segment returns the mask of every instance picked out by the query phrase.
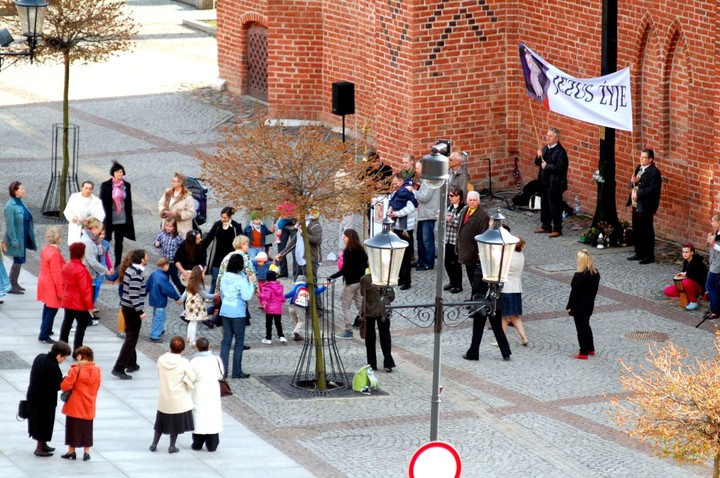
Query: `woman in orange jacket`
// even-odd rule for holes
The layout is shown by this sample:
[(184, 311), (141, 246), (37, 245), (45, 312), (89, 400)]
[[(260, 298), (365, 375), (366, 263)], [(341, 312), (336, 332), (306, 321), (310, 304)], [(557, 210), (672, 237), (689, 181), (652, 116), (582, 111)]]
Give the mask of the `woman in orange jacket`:
[(65, 441), (68, 446), (68, 452), (60, 457), (66, 459), (73, 460), (77, 459), (75, 450), (78, 446), (84, 448), (83, 462), (90, 460), (90, 449), (93, 444), (93, 421), (95, 417), (97, 396), (101, 381), (101, 372), (94, 362), (93, 350), (86, 346), (81, 346), (75, 350), (74, 355), (77, 363), (73, 365), (61, 384), (61, 391), (66, 392), (72, 390), (62, 410), (66, 417), (66, 428)]

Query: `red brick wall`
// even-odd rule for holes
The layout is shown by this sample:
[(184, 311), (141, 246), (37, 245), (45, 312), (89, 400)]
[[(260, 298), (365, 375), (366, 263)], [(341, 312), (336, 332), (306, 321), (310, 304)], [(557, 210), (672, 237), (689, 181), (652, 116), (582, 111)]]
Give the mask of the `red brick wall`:
[[(437, 139), (452, 139), (456, 150), (469, 151), (471, 179), (480, 188), (487, 187), (487, 163), (482, 158), (492, 158), (493, 189), (515, 187), (511, 173), (518, 155), (525, 183), (538, 175), (532, 160), (548, 125), (558, 127), (570, 158), (568, 204), (578, 195), (585, 211), (594, 211), (595, 185), (590, 178), (597, 167), (600, 128), (555, 114), (526, 97), (516, 48), (523, 41), (549, 62), (578, 78), (600, 75), (601, 2), (586, 0), (545, 1), (435, 0), (303, 0), (218, 0), (220, 74), (235, 91), (243, 91), (243, 25), (254, 20), (269, 27), (269, 101), (273, 115), (317, 119), (339, 126), (340, 118), (331, 115), (331, 83), (348, 80), (356, 84), (356, 114), (347, 117), (348, 129), (362, 138), (362, 125), (369, 126), (369, 140), (394, 167), (406, 151), (422, 157)], [(619, 3), (618, 68), (631, 67), (632, 75), (635, 132), (617, 131), (617, 200), (620, 219), (631, 219), (625, 204), (629, 188), (625, 186), (642, 147), (653, 148), (665, 181), (656, 227), (659, 236), (702, 243), (711, 212), (718, 210), (718, 163), (713, 157), (720, 144), (715, 57), (716, 5), (711, 1), (629, 0)]]

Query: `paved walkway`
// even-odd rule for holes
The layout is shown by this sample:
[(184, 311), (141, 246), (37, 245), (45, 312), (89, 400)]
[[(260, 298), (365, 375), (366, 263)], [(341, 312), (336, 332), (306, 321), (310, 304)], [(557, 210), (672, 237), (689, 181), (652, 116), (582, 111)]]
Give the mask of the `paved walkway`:
[[(651, 457), (647, 448), (627, 439), (610, 420), (608, 398), (620, 394), (618, 359), (640, 364), (649, 344), (631, 338), (634, 331), (663, 332), (694, 355), (713, 354), (713, 323), (696, 330), (702, 311), (687, 312), (656, 296), (680, 266), (666, 262), (643, 266), (624, 260), (630, 252), (619, 248), (593, 252), (603, 278), (593, 321), (598, 355), (587, 362), (570, 358), (577, 350), (574, 326), (564, 311), (581, 230), (570, 220), (562, 238), (552, 240), (531, 233), (538, 223), (537, 213), (503, 210), (514, 233), (528, 239), (523, 280), (524, 317), (531, 344), (523, 348), (511, 329), (512, 361), (505, 362), (486, 336), (477, 363), (461, 359), (470, 341), (469, 323), (459, 317), (443, 331), (440, 438), (456, 446), (464, 462), (464, 477), (680, 477), (709, 475), (708, 465), (696, 467)], [(0, 445), (0, 471), (5, 477), (93, 475), (141, 477), (171, 474), (175, 476), (404, 477), (412, 453), (429, 439), (433, 331), (397, 316), (393, 317), (393, 354), (398, 366), (393, 374), (378, 373), (383, 395), (288, 401), (270, 389), (263, 377), (293, 374), (301, 351), (298, 343), (261, 345), (264, 329), (259, 310), (246, 339), (253, 348), (244, 355), (244, 369), (254, 377), (232, 383), (235, 395), (223, 400), (225, 427), (217, 454), (189, 450), (189, 435), (179, 438), (180, 454), (148, 453), (156, 400), (154, 361), (168, 346), (149, 342), (144, 329), (139, 345), (141, 370), (132, 381), (122, 382), (108, 374), (121, 343), (112, 330), (118, 305), (114, 288), (106, 285), (101, 293), (102, 325), (89, 329), (87, 338), (106, 377), (100, 394), (93, 459), (87, 463), (35, 458), (23, 424), (14, 421), (15, 406), (26, 390), (30, 362), (48, 347), (36, 341), (41, 307), (33, 300), (38, 256), (32, 253), (20, 279), (29, 290), (25, 296), (9, 296), (0, 308), (5, 333), (0, 338), (0, 387), (5, 413), (0, 415), (6, 439)], [(181, 26), (182, 18), (207, 14), (167, 0), (129, 2), (143, 27), (135, 49), (104, 64), (72, 66), (71, 121), (81, 125), (80, 180), (105, 181), (112, 158), (123, 162), (133, 187), (138, 247), (149, 247), (159, 225), (154, 206), (174, 171), (200, 175), (196, 150), (211, 150), (220, 139), (217, 127), (246, 117), (256, 104), (211, 90), (217, 76), (214, 38)], [(38, 212), (49, 180), (50, 127), (61, 120), (61, 67), (54, 65), (19, 65), (0, 72), (0, 159), (5, 183), (17, 178), (27, 186), (27, 203)], [(434, 297), (436, 271), (414, 272), (412, 289), (398, 294), (397, 303), (429, 303)], [(366, 362), (363, 344), (358, 338), (337, 344), (343, 362), (350, 375)], [(324, 221), (324, 254), (338, 249), (338, 224)], [(168, 333), (184, 335), (184, 327), (172, 309)], [(62, 449), (63, 419), (59, 414), (53, 444)], [(199, 329), (217, 345), (220, 331)], [(209, 217), (218, 217), (222, 205), (212, 201)], [(332, 262), (321, 267), (323, 277), (336, 270)], [(45, 227), (36, 211), (39, 239)], [(490, 209), (502, 204), (483, 202)]]

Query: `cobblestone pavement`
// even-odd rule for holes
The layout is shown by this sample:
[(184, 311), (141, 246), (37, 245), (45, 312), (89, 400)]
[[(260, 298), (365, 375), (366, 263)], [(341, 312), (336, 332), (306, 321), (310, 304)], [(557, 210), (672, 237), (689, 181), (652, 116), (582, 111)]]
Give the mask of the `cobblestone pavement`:
[[(710, 465), (688, 466), (652, 457), (646, 447), (626, 438), (611, 421), (608, 398), (621, 395), (619, 358), (630, 364), (641, 363), (649, 343), (628, 338), (633, 331), (663, 332), (694, 355), (713, 354), (713, 323), (694, 328), (703, 312), (687, 312), (657, 295), (679, 268), (673, 255), (674, 245), (660, 245), (665, 260), (644, 267), (625, 259), (630, 249), (592, 250), (603, 280), (592, 322), (599, 354), (586, 362), (570, 358), (578, 349), (572, 320), (564, 313), (571, 280), (584, 219), (570, 217), (563, 237), (555, 239), (531, 233), (540, 221), (536, 212), (502, 210), (513, 232), (528, 240), (523, 285), (524, 318), (531, 343), (524, 348), (511, 328), (512, 361), (505, 362), (486, 336), (477, 363), (461, 359), (470, 341), (470, 324), (466, 321), (442, 331), (442, 397), (439, 438), (458, 448), (466, 477), (680, 477), (708, 475)], [(219, 127), (241, 121), (263, 106), (213, 89), (217, 73), (213, 38), (180, 26), (181, 18), (200, 14), (172, 1), (130, 1), (144, 28), (133, 53), (122, 54), (105, 64), (72, 66), (71, 121), (81, 126), (79, 179), (106, 180), (112, 158), (123, 162), (134, 190), (137, 241), (125, 247), (149, 247), (159, 225), (154, 206), (175, 170), (194, 176), (201, 174), (196, 150), (210, 151), (220, 139)], [(396, 315), (392, 318), (393, 354), (398, 367), (392, 374), (378, 373), (383, 395), (289, 401), (274, 393), (258, 376), (293, 374), (301, 351), (299, 343), (263, 345), (264, 322), (256, 303), (251, 304), (254, 319), (246, 340), (252, 349), (244, 354), (244, 370), (256, 377), (231, 383), (236, 395), (223, 401), (225, 411), (318, 477), (404, 477), (413, 452), (428, 441), (432, 376), (433, 332)], [(18, 178), (28, 187), (27, 201), (38, 217), (49, 178), (50, 125), (60, 121), (61, 70), (56, 66), (24, 65), (3, 71), (0, 77), (0, 135), (5, 139), (0, 155), (5, 182)], [(437, 271), (413, 272), (413, 288), (398, 294), (397, 304), (432, 303)], [(366, 363), (363, 343), (357, 338), (336, 344), (349, 375)], [(103, 327), (113, 330), (117, 304), (114, 287), (105, 286), (101, 292)], [(324, 221), (324, 255), (338, 250), (339, 224)], [(165, 352), (166, 345), (149, 343), (145, 329), (138, 349), (152, 359)], [(180, 310), (172, 306), (168, 334), (185, 334), (184, 324), (176, 318)], [(333, 262), (325, 262), (319, 274), (325, 277), (336, 270)], [(217, 345), (221, 331), (200, 329)], [(30, 254), (27, 271), (37, 271), (37, 254)], [(216, 218), (222, 205), (212, 202), (209, 217)], [(447, 295), (446, 301), (464, 300), (469, 294)], [(494, 209), (503, 203), (484, 199), (485, 208)], [(337, 323), (340, 290), (333, 293)], [(290, 324), (286, 313), (282, 320), (287, 331)], [(38, 224), (39, 239), (45, 225)], [(353, 226), (363, 229), (357, 217)]]

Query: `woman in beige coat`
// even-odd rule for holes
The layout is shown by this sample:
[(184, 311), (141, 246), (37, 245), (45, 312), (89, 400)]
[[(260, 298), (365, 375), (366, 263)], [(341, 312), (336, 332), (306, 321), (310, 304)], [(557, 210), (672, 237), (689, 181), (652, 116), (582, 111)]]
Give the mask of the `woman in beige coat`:
[(181, 356), (185, 348), (185, 342), (181, 337), (175, 336), (170, 343), (170, 352), (166, 353), (159, 358), (156, 365), (159, 381), (158, 407), (154, 427), (155, 431), (153, 441), (149, 449), (154, 452), (162, 434), (170, 434), (169, 453), (176, 453), (180, 450), (175, 446), (178, 434), (194, 430), (194, 426), (192, 413), (193, 405), (191, 394), (196, 377), (195, 373), (188, 360)]
[(172, 186), (165, 191), (158, 203), (158, 207), (160, 216), (163, 220), (172, 219), (176, 221), (178, 233), (184, 238), (188, 231), (193, 229), (193, 220), (196, 215), (196, 209), (194, 199), (191, 192), (185, 187), (186, 181), (186, 176), (178, 172), (173, 174)]

